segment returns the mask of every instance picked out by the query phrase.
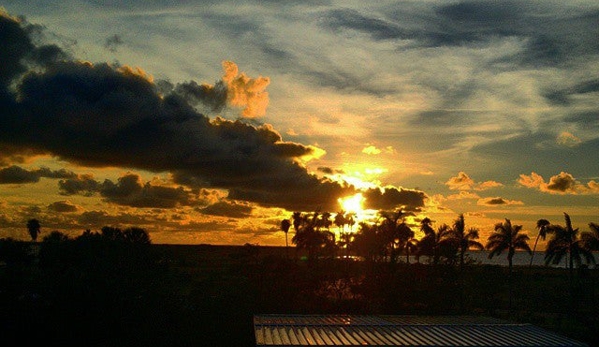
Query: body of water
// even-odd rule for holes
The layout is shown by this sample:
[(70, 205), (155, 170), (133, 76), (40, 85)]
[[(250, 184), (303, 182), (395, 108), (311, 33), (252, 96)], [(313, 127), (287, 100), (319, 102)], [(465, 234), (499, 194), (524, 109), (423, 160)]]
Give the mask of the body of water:
[[(495, 256), (491, 259), (488, 258), (489, 253), (486, 251), (471, 251), (466, 253), (467, 257), (477, 264), (508, 266), (507, 251), (498, 256)], [(513, 259), (513, 266), (529, 266), (531, 258), (531, 255), (526, 252), (515, 252)], [(545, 260), (544, 262), (545, 253), (537, 251), (534, 255), (533, 262), (533, 266), (545, 266)], [(559, 265), (551, 265), (554, 267), (566, 267), (566, 257), (564, 257)], [(420, 257), (420, 262), (427, 263), (428, 261), (427, 256)], [(414, 257), (410, 262), (417, 262)]]

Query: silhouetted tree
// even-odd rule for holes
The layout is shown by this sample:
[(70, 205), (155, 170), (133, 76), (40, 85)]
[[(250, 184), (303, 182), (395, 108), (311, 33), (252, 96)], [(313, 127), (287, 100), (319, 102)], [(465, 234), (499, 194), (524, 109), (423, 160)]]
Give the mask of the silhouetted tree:
[(282, 230), (285, 234), (285, 240), (286, 254), (288, 258), (288, 233), (291, 226), (291, 221), (290, 223), (289, 219), (283, 219), (281, 222), (280, 226), (280, 230)]
[(509, 219), (505, 219), (505, 222), (496, 224), (494, 228), (495, 232), (489, 236), (488, 241), (485, 247), (489, 252), (489, 259), (499, 255), (503, 252), (507, 250), (507, 257), (510, 276), (512, 272), (513, 257), (517, 249), (524, 250), (531, 254), (532, 252), (528, 244), (529, 237), (525, 234), (521, 234), (522, 229), (522, 225), (513, 225)]
[(340, 211), (335, 215), (334, 220), (333, 219), (334, 224), (338, 226), (340, 235), (345, 231), (345, 225), (347, 225), (347, 220), (345, 216), (345, 212), (344, 211)]
[(489, 252), (489, 259), (493, 258), (496, 255), (500, 255), (503, 251), (507, 251), (508, 268), (509, 304), (509, 310), (511, 313), (512, 307), (513, 290), (512, 281), (512, 273), (513, 257), (517, 249), (525, 250), (530, 254), (532, 253), (528, 243), (529, 237), (525, 234), (521, 234), (522, 226), (520, 225), (513, 225), (509, 219), (505, 219), (505, 223), (497, 223), (495, 226), (495, 232), (489, 236), (488, 241), (485, 247)]
[(545, 241), (547, 233), (547, 228), (550, 224), (549, 220), (543, 219), (539, 219), (537, 222), (536, 227), (537, 225), (538, 234), (535, 240), (531, 256), (530, 265), (528, 266), (532, 267), (534, 256), (536, 249), (537, 244), (540, 238)]
[(581, 235), (581, 239), (583, 240), (585, 248), (591, 251), (599, 251), (599, 224), (598, 224), (591, 222), (590, 224), (589, 222), (590, 232), (583, 232)]
[(475, 228), (470, 228), (467, 232), (465, 228), (465, 224), (464, 215), (460, 214), (458, 218), (456, 219), (452, 228), (448, 236), (448, 240), (452, 240), (449, 242), (455, 242), (459, 253), (460, 258), (460, 269), (463, 269), (465, 253), (471, 248), (475, 248), (480, 250), (484, 249), (483, 245), (477, 241), (476, 241), (479, 237), (479, 231)]
[(427, 217), (421, 221), (421, 229), (425, 235), (417, 244), (417, 256), (427, 255), (434, 265), (438, 264), (441, 256), (444, 256), (449, 259), (455, 257), (457, 249), (448, 238), (451, 232), (451, 229), (448, 225), (444, 224), (438, 227), (437, 232), (432, 228), (432, 222)]
[(356, 234), (352, 243), (352, 246), (358, 255), (362, 256), (369, 261), (375, 261), (385, 256), (386, 248), (386, 243), (383, 239), (381, 234), (379, 231), (379, 226), (375, 224), (360, 223), (360, 227)]
[(106, 240), (107, 241), (124, 241), (124, 236), (122, 230), (118, 228), (114, 227), (105, 226), (101, 228), (101, 233), (102, 239)]
[(399, 241), (400, 250), (404, 252), (406, 257), (406, 264), (410, 264), (409, 258), (411, 253), (416, 250), (417, 240), (414, 238), (415, 234), (408, 225), (404, 221), (397, 226), (397, 234)]
[(136, 227), (126, 228), (122, 233), (122, 239), (126, 242), (133, 244), (142, 245), (146, 245), (151, 244), (150, 236), (144, 229)]
[(30, 219), (27, 223), (27, 228), (33, 242), (34, 240), (34, 243), (37, 239), (37, 238), (41, 231), (41, 226), (40, 222), (36, 219)]
[(60, 263), (65, 263), (70, 259), (68, 259), (72, 252), (67, 249), (67, 243), (72, 240), (66, 235), (58, 231), (52, 231), (51, 233), (43, 238), (39, 253), (39, 265), (44, 268), (51, 266), (55, 266)]
[(380, 240), (384, 245), (386, 255), (392, 263), (396, 263), (400, 253), (404, 250), (405, 244), (413, 235), (409, 227), (406, 230), (403, 219), (406, 214), (403, 210), (399, 210), (395, 212), (380, 211), (379, 214), (383, 219), (378, 226), (378, 232), (380, 235)]
[(546, 227), (548, 233), (553, 235), (547, 245), (545, 257), (545, 263), (555, 265), (560, 263), (565, 255), (567, 258), (567, 265), (570, 271), (570, 278), (572, 281), (574, 263), (578, 266), (582, 263), (583, 256), (586, 263), (594, 263), (594, 257), (591, 251), (586, 248), (583, 241), (579, 237), (579, 228), (573, 229), (570, 217), (567, 213), (564, 213), (566, 225), (564, 226), (551, 224)]
[(30, 248), (28, 244), (24, 242), (15, 240), (11, 238), (2, 238), (0, 241), (0, 262), (5, 262), (7, 266), (21, 265), (28, 264), (33, 260), (32, 256), (30, 253)]
[(296, 228), (296, 232), (291, 241), (300, 249), (306, 249), (310, 259), (315, 259), (318, 255), (323, 253), (328, 254), (332, 254), (335, 246), (335, 237), (328, 229), (332, 223), (330, 221), (330, 214), (326, 213), (321, 215), (317, 212), (313, 212), (312, 216), (303, 215), (294, 213), (294, 228)]
[(282, 230), (285, 234), (286, 247), (288, 247), (288, 233), (291, 226), (291, 221), (290, 223), (289, 219), (283, 219), (281, 222), (280, 226), (280, 230)]

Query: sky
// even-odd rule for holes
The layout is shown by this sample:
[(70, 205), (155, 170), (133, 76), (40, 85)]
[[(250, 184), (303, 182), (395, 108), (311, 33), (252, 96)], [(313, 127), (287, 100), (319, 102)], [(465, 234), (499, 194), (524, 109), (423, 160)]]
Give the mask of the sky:
[(361, 218), (374, 218), (377, 210), (411, 212), (408, 221), (416, 231), (419, 220), (428, 216), (437, 227), (465, 214), (466, 226), (478, 228), (484, 242), (496, 224), (508, 218), (534, 238), (538, 218), (562, 225), (567, 211), (575, 227), (588, 231), (588, 222), (599, 222), (599, 5), (594, 1), (374, 1), (263, 1), (65, 0), (49, 2), (4, 0), (0, 7), (0, 237), (29, 238), (25, 225), (29, 218), (41, 220), (42, 236), (54, 229), (72, 235), (106, 226), (142, 227), (149, 231), (154, 243), (285, 245), (285, 238), (278, 225), (294, 211), (341, 211), (343, 198), (362, 202)]

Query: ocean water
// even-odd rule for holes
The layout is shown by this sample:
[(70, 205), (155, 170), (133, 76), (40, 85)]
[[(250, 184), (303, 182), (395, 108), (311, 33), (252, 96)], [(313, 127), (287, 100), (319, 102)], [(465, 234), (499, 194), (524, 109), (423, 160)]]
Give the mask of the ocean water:
[[(488, 258), (488, 251), (470, 251), (466, 253), (467, 257), (472, 260), (475, 264), (490, 265), (508, 266), (507, 251), (498, 256), (495, 256), (491, 259)], [(514, 253), (513, 262), (513, 266), (529, 266), (531, 257), (527, 252), (519, 252)], [(544, 258), (546, 253), (537, 251), (534, 255), (533, 262), (533, 266), (545, 266)], [(553, 267), (566, 267), (566, 258), (564, 257), (559, 265), (550, 265)], [(428, 263), (428, 258), (425, 256), (420, 258), (420, 262), (424, 263)], [(417, 262), (414, 257), (410, 262)]]

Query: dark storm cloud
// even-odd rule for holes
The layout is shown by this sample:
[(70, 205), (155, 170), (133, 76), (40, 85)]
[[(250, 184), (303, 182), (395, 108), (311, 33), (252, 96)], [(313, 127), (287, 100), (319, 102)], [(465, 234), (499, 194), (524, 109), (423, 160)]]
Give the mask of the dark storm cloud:
[[(190, 93), (174, 92), (164, 95), (141, 69), (74, 61), (61, 61), (45, 66), (38, 66), (25, 74), (24, 59), (37, 49), (21, 25), (4, 15), (0, 15), (1, 52), (6, 52), (5, 47), (15, 47), (17, 58), (0, 53), (8, 59), (0, 73), (0, 90), (8, 91), (10, 83), (21, 77), (11, 93), (0, 94), (0, 147), (12, 147), (15, 153), (38, 152), (53, 154), (64, 160), (90, 166), (119, 166), (174, 174), (175, 183), (201, 182), (208, 186), (229, 189), (231, 198), (252, 201), (265, 206), (275, 206), (305, 211), (314, 209), (337, 210), (337, 197), (353, 194), (357, 189), (311, 175), (298, 162), (297, 158), (318, 154), (314, 147), (283, 141), (280, 134), (268, 125), (254, 126), (240, 120), (232, 121), (221, 118), (211, 119), (197, 112), (189, 102)], [(92, 183), (89, 178), (82, 177), (61, 182), (61, 193), (66, 194), (98, 190), (106, 200), (120, 204), (141, 207), (168, 207), (191, 203), (188, 190), (142, 184), (134, 174), (122, 178), (117, 182)], [(416, 201), (411, 194), (401, 193), (392, 196), (387, 192), (384, 204), (421, 206), (422, 200)], [(225, 63), (227, 77), (241, 89), (253, 81), (243, 74), (238, 75), (234, 63)], [(267, 79), (256, 79), (256, 83), (268, 83)], [(200, 95), (207, 100), (218, 95)], [(186, 87), (194, 87), (198, 84), (186, 83)]]
[(365, 208), (369, 209), (384, 210), (393, 210), (400, 206), (409, 211), (416, 211), (424, 206), (424, 202), (427, 197), (425, 193), (421, 191), (415, 190), (392, 188), (387, 188), (383, 189), (379, 188), (373, 188), (366, 190), (363, 194), (365, 201)]
[(135, 215), (127, 213), (123, 213), (116, 215), (111, 215), (105, 211), (86, 211), (77, 217), (77, 222), (87, 228), (100, 228), (107, 225), (134, 225), (138, 226), (147, 224), (149, 222), (153, 222), (155, 221), (150, 221), (141, 215)]
[(188, 206), (198, 204), (197, 196), (191, 190), (180, 187), (172, 187), (153, 185), (149, 182), (144, 183), (139, 175), (130, 173), (120, 177), (116, 183), (106, 179), (103, 183), (94, 180), (91, 176), (81, 176), (71, 179), (59, 181), (60, 193), (64, 195), (72, 195), (76, 194), (91, 195), (98, 193), (107, 201), (115, 204), (135, 207), (156, 208), (171, 208), (179, 206)]
[(68, 201), (60, 201), (52, 203), (48, 206), (48, 209), (53, 211), (56, 212), (63, 213), (67, 213), (78, 212), (81, 208), (78, 206)]
[(27, 170), (15, 165), (0, 169), (0, 184), (13, 184), (36, 183), (43, 177), (56, 179), (77, 177), (75, 173), (63, 169), (59, 170), (51, 170), (47, 168), (42, 168), (35, 170)]
[(0, 41), (2, 44), (0, 51), (0, 92), (0, 99), (7, 90), (12, 80), (27, 70), (29, 64), (33, 64), (46, 65), (63, 59), (67, 59), (69, 55), (55, 45), (35, 45), (33, 39), (41, 29), (41, 27), (27, 23), (24, 19), (11, 17), (0, 8)]
[(59, 181), (59, 191), (61, 195), (68, 195), (81, 194), (87, 196), (91, 196), (100, 189), (101, 183), (94, 180), (92, 175), (80, 175), (79, 176), (69, 179)]
[(250, 216), (253, 209), (252, 207), (244, 204), (233, 202), (221, 201), (214, 204), (208, 206), (204, 208), (198, 209), (198, 212), (209, 215), (230, 217), (233, 218), (244, 218)]
[(190, 81), (190, 82), (178, 84), (174, 89), (175, 93), (183, 97), (186, 101), (192, 105), (196, 105), (201, 103), (211, 108), (212, 111), (221, 111), (226, 106), (227, 98), (227, 89), (224, 83), (220, 81), (213, 86), (205, 84), (200, 85), (194, 81)]
[(334, 170), (332, 168), (328, 167), (318, 167), (317, 170), (325, 174), (333, 174), (334, 172)]

